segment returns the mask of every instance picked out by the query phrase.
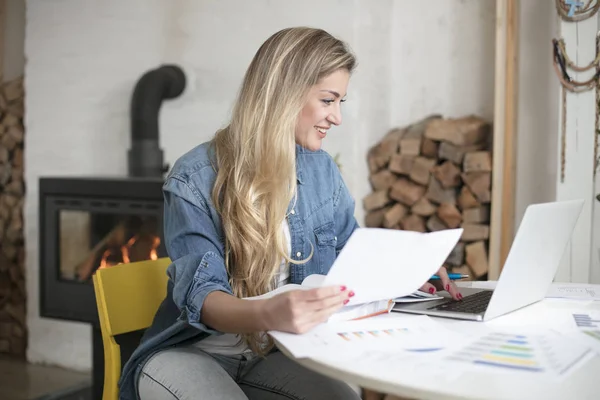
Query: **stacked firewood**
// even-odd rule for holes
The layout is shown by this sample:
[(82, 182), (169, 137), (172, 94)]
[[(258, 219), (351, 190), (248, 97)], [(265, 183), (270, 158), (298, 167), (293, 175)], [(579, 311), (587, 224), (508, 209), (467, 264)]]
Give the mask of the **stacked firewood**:
[(23, 227), (23, 207), (25, 190), (23, 172), (23, 152), (24, 130), (23, 122), (24, 106), (24, 99), (23, 80), (20, 78), (0, 85), (0, 353), (7, 353), (24, 357), (26, 346), (26, 300)]
[(479, 117), (444, 118), (439, 115), (432, 115), (410, 126), (394, 129), (387, 133), (381, 141), (370, 149), (367, 156), (372, 192), (362, 200), (366, 213), (365, 226), (426, 232), (462, 227), (464, 231), (460, 241), (447, 259), (445, 265), (452, 272), (465, 273), (476, 279), (484, 278), (488, 270), (488, 248), (490, 212), (492, 163), (491, 152), (492, 134), (491, 125)]

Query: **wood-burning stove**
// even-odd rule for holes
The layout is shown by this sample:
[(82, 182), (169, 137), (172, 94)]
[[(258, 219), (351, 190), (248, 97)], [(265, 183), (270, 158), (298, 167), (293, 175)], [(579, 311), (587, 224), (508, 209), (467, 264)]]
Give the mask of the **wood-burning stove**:
[(40, 208), (40, 311), (42, 316), (97, 324), (98, 320), (91, 278), (96, 269), (122, 263), (166, 256), (162, 231), (163, 207), (162, 190), (162, 179), (128, 178), (119, 179), (83, 178), (57, 178), (46, 177), (40, 179), (39, 196)]
[[(44, 177), (39, 180), (40, 228), (39, 233), (40, 315), (44, 317), (91, 323), (93, 335), (93, 379), (92, 398), (101, 399), (104, 367), (103, 348), (92, 280), (92, 274), (99, 268), (117, 264), (167, 256), (163, 238), (163, 215), (162, 178), (102, 178)], [(122, 350), (132, 352), (140, 335), (123, 336)], [(129, 358), (125, 354), (123, 360)]]
[[(130, 105), (131, 147), (128, 152), (128, 176), (120, 178), (82, 177), (42, 177), (39, 182), (40, 232), (40, 316), (91, 323), (93, 335), (93, 379), (92, 398), (101, 399), (104, 371), (103, 348), (91, 275), (99, 268), (108, 268), (112, 265), (167, 256), (163, 238), (163, 175), (169, 168), (163, 161), (163, 152), (159, 147), (159, 111), (164, 100), (176, 98), (182, 94), (186, 85), (186, 77), (182, 69), (175, 65), (164, 65), (143, 74), (137, 82), (133, 91)], [(125, 362), (141, 336), (141, 332), (121, 336), (121, 360)]]

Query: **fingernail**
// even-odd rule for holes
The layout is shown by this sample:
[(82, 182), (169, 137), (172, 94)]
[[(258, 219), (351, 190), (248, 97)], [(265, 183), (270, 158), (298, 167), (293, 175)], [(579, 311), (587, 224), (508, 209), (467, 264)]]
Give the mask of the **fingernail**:
[(429, 290), (429, 292), (430, 294), (434, 294), (435, 292), (435, 288), (431, 287)]
[(451, 290), (450, 289), (450, 288), (449, 284), (446, 284), (445, 289), (447, 291)]
[(463, 297), (462, 294), (459, 293), (457, 296), (459, 300), (462, 300)]
[(347, 299), (343, 301), (343, 303), (344, 305), (348, 303), (350, 301)]
[(352, 291), (350, 291), (348, 295), (348, 297), (352, 297), (356, 294)]
[(347, 288), (347, 287), (343, 285), (341, 286), (340, 287), (340, 291), (342, 291), (342, 292), (346, 290)]

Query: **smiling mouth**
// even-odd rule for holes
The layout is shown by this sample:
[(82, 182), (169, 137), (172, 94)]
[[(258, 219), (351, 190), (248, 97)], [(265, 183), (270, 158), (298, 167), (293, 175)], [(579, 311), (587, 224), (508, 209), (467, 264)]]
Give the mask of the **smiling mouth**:
[(325, 137), (327, 133), (327, 129), (322, 128), (318, 127), (315, 126), (315, 129), (320, 133), (321, 137)]

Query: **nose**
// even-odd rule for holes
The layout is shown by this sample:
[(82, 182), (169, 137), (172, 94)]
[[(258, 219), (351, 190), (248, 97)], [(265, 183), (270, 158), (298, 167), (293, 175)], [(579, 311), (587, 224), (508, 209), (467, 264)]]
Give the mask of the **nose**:
[(341, 111), (341, 110), (339, 106), (335, 108), (328, 117), (327, 120), (332, 124), (337, 126), (341, 124), (342, 122), (342, 118)]

